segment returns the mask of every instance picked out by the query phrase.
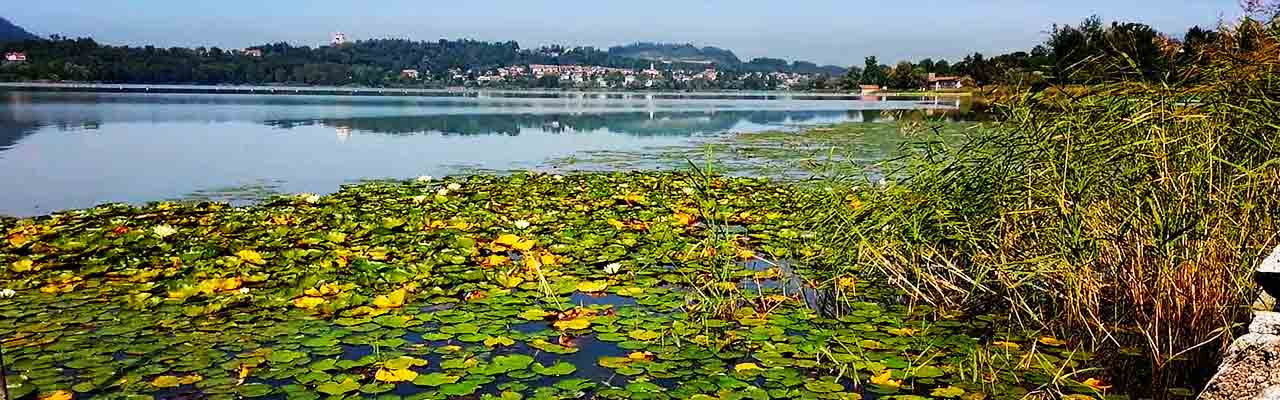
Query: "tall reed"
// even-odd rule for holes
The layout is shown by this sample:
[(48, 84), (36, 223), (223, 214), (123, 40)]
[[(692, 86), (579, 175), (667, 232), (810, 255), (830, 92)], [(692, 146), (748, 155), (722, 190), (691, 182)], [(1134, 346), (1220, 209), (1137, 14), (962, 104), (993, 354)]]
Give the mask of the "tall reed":
[[(918, 141), (904, 169), (884, 189), (861, 192), (862, 205), (852, 207), (837, 193), (828, 204), (812, 208), (814, 227), (825, 241), (825, 253), (810, 261), (834, 270), (885, 278), (919, 298), (944, 307), (1006, 309), (1014, 320), (1029, 328), (1056, 330), (1103, 349), (1136, 346), (1143, 350), (1154, 372), (1148, 384), (1153, 388), (1189, 384), (1170, 367), (1175, 359), (1210, 367), (1249, 315), (1248, 306), (1256, 295), (1250, 273), (1263, 254), (1276, 245), (1280, 193), (1280, 28), (1248, 20), (1224, 32), (1175, 78), (1159, 83), (1122, 81), (1036, 92), (1020, 91), (993, 104), (1002, 122), (985, 126), (960, 146), (937, 140)], [(1123, 58), (1094, 62), (1124, 64)]]

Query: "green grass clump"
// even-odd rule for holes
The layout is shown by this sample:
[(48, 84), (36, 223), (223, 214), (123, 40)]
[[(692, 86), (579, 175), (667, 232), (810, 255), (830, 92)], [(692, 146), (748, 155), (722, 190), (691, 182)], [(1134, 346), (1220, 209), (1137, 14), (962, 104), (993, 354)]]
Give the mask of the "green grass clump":
[(833, 270), (888, 278), (917, 297), (941, 306), (1003, 308), (1027, 326), (1067, 332), (1091, 340), (1100, 348), (1138, 348), (1154, 373), (1148, 382), (1130, 382), (1158, 397), (1169, 386), (1203, 384), (1203, 369), (1216, 367), (1217, 356), (1249, 316), (1248, 306), (1257, 294), (1250, 277), (1255, 264), (1276, 242), (1277, 214), (1280, 210), (1280, 74), (1280, 28), (1247, 21), (1222, 36), (1185, 75), (1164, 83), (1116, 82), (1070, 91), (1054, 90), (1008, 97), (995, 106), (1003, 122), (988, 126), (963, 145), (952, 146), (943, 141), (922, 142), (896, 180), (882, 190), (863, 192), (852, 202), (848, 191), (832, 191), (827, 205), (815, 211), (814, 228), (822, 230), (826, 251), (816, 259)]

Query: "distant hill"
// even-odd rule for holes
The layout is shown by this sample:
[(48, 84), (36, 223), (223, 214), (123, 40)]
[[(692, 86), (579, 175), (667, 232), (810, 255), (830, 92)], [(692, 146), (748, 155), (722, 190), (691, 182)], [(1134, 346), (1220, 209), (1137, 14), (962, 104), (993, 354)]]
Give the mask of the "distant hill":
[(738, 58), (732, 51), (715, 47), (697, 47), (690, 44), (670, 44), (642, 42), (623, 46), (610, 47), (607, 54), (612, 57), (694, 64), (715, 64), (722, 68), (751, 72), (782, 72), (821, 73), (836, 76), (845, 74), (845, 68), (837, 66), (821, 66), (805, 61), (795, 61), (790, 63), (785, 60), (773, 58), (757, 58), (745, 62)]
[(701, 48), (688, 44), (636, 43), (628, 45), (611, 47), (607, 52), (611, 56), (660, 61), (706, 64), (711, 63), (722, 65), (736, 65), (742, 62), (732, 51), (713, 47), (705, 47)]
[(0, 42), (6, 42), (39, 39), (39, 37), (12, 23), (0, 16)]

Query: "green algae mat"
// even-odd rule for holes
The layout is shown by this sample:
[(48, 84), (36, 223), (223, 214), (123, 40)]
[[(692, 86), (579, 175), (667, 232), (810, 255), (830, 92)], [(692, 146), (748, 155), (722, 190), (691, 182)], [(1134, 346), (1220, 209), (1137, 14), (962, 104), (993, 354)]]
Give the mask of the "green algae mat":
[(0, 221), (0, 288), (14, 292), (0, 300), (0, 336), (11, 394), (15, 399), (128, 398), (215, 398), (556, 399), (714, 399), (1001, 399), (1051, 392), (1079, 398), (1098, 398), (1109, 389), (1099, 371), (1089, 367), (1091, 355), (1062, 340), (1013, 330), (997, 315), (956, 315), (911, 302), (887, 286), (850, 276), (830, 276), (802, 262), (815, 243), (796, 207), (814, 200), (812, 191), (765, 180), (670, 173), (583, 174), (567, 175), (524, 174), (362, 183), (328, 196), (284, 196), (241, 209), (218, 203), (158, 203), (140, 207), (109, 205), (30, 219)]

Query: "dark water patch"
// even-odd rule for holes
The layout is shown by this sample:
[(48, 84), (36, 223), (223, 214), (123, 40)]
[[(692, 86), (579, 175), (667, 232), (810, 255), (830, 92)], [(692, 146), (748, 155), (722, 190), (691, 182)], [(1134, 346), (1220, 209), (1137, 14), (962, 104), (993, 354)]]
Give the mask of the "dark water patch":
[(579, 306), (588, 306), (607, 305), (616, 307), (637, 305), (637, 301), (635, 298), (622, 296), (616, 294), (604, 293), (592, 293), (574, 292), (570, 299), (573, 304)]

